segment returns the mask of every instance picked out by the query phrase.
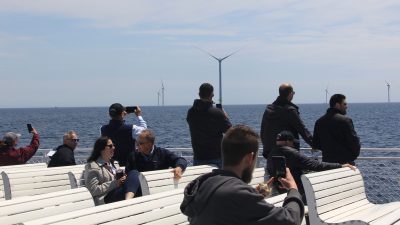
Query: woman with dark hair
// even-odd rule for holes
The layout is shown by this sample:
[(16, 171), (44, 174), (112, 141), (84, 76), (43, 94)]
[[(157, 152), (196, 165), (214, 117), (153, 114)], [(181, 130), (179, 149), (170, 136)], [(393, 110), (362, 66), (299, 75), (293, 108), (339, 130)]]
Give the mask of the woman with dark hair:
[(115, 147), (110, 138), (104, 136), (97, 139), (94, 145), (93, 151), (87, 161), (85, 168), (85, 182), (86, 186), (92, 195), (96, 205), (124, 200), (125, 199), (130, 199), (137, 196), (141, 196), (141, 192), (139, 180), (139, 172), (135, 170), (130, 171), (128, 175), (124, 175), (120, 178), (116, 176), (119, 169), (118, 164), (114, 164), (111, 158), (114, 156)]

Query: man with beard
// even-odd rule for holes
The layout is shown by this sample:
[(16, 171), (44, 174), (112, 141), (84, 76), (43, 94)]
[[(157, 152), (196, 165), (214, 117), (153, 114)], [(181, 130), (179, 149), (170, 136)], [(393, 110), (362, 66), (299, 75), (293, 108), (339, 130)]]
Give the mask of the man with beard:
[(334, 162), (343, 164), (347, 163), (355, 165), (355, 159), (359, 156), (360, 150), (360, 141), (355, 130), (351, 118), (346, 116), (347, 104), (345, 95), (340, 94), (335, 94), (330, 99), (330, 106), (325, 115), (318, 119), (315, 124), (313, 142), (315, 148), (322, 150), (322, 160), (325, 162)]
[[(189, 221), (191, 225), (202, 224), (212, 225), (255, 224), (266, 224), (270, 225), (279, 224), (283, 225), (300, 224), (304, 215), (304, 207), (295, 182), (288, 168), (286, 168), (286, 178), (279, 178), (281, 185), (289, 190), (288, 194), (284, 202), (282, 207), (276, 207), (265, 200), (263, 195), (248, 184), (251, 180), (253, 171), (256, 164), (258, 152), (258, 136), (250, 127), (243, 125), (238, 125), (229, 129), (223, 138), (222, 143), (222, 153), (223, 167), (201, 176), (188, 184), (184, 192), (184, 199), (181, 205), (181, 211), (189, 217)], [(266, 183), (271, 184), (273, 177)]]

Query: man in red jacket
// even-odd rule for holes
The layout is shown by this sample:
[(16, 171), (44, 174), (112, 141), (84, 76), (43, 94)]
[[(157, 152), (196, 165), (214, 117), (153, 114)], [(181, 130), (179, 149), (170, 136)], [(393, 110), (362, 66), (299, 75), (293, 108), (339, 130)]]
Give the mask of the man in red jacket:
[(35, 154), (39, 147), (39, 135), (37, 131), (33, 127), (32, 134), (33, 134), (32, 139), (30, 145), (20, 148), (16, 148), (19, 141), (19, 137), (22, 135), (12, 132), (9, 132), (5, 134), (2, 141), (0, 145), (0, 166), (6, 166), (11, 165), (24, 164)]

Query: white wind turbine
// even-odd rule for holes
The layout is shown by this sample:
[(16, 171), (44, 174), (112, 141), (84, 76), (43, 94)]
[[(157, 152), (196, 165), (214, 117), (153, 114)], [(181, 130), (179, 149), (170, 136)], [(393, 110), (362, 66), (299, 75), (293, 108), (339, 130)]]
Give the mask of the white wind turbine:
[(387, 95), (388, 101), (387, 99), (388, 103), (392, 102), (390, 100), (390, 85), (386, 80), (385, 83), (386, 81), (387, 91)]

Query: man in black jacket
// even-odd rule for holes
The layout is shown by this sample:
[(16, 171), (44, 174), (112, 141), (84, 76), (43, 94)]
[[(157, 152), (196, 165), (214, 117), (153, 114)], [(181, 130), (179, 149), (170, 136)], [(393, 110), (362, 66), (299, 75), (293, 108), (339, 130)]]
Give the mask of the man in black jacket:
[(154, 145), (155, 140), (155, 136), (153, 132), (149, 130), (145, 130), (141, 132), (136, 141), (138, 147), (138, 151), (132, 152), (129, 156), (126, 165), (125, 169), (127, 174), (132, 170), (137, 170), (141, 172), (157, 170), (172, 168), (171, 172), (173, 172), (176, 179), (180, 179), (187, 166), (187, 161), (182, 157), (177, 156), (176, 154), (166, 149), (158, 147)]
[(50, 157), (51, 159), (48, 164), (48, 167), (70, 166), (76, 165), (74, 154), (74, 150), (75, 150), (77, 146), (79, 141), (77, 133), (74, 131), (69, 131), (63, 135), (63, 145), (58, 146), (55, 150), (55, 153), (51, 156)]
[[(354, 169), (356, 169), (349, 164), (345, 164), (321, 162), (315, 159), (308, 158), (308, 157), (302, 154), (296, 149), (294, 147), (298, 140), (294, 138), (293, 134), (288, 131), (283, 131), (277, 135), (276, 142), (276, 146), (270, 153), (268, 159), (269, 163), (267, 165), (269, 174), (274, 175), (276, 170), (273, 163), (272, 157), (277, 156), (281, 156), (285, 157), (286, 161), (286, 165), (290, 170), (297, 185), (299, 191), (302, 196), (303, 202), (306, 203), (305, 195), (304, 194), (304, 190), (301, 179), (301, 175), (303, 174), (303, 170), (316, 171), (321, 171), (338, 168), (347, 167)], [(273, 188), (274, 190), (278, 190), (278, 192), (282, 193), (282, 188), (281, 190), (275, 181)]]
[(220, 169), (222, 164), (221, 159), (221, 142), (223, 135), (231, 126), (231, 124), (226, 113), (223, 109), (213, 107), (213, 103), (212, 99), (214, 95), (213, 90), (214, 90), (212, 85), (208, 83), (203, 83), (199, 89), (199, 93), (200, 99), (195, 100), (192, 107), (188, 110), (187, 117), (187, 121), (189, 126), (191, 137), (192, 146), (194, 153), (193, 165), (216, 164)]
[[(292, 103), (293, 98), (295, 93), (292, 86), (289, 84), (282, 84), (279, 88), (279, 95), (275, 101), (271, 104), (267, 106), (262, 119), (260, 135), (262, 140), (263, 146), (263, 156), (267, 159), (269, 153), (273, 148), (276, 144), (276, 138), (277, 134), (284, 130), (290, 131), (296, 139), (299, 139), (299, 134), (302, 136), (305, 142), (312, 146), (312, 136), (305, 126), (299, 115), (299, 110), (298, 106)], [(299, 143), (296, 143), (294, 148), (299, 149), (300, 147)]]
[(351, 118), (346, 116), (347, 106), (346, 97), (341, 94), (335, 94), (330, 99), (330, 107), (327, 111), (326, 114), (317, 120), (314, 127), (314, 135), (313, 139), (314, 147), (321, 150), (324, 163), (325, 162), (349, 163), (355, 165), (355, 161), (360, 153), (360, 141), (355, 130)]
[(258, 136), (250, 127), (243, 125), (237, 125), (228, 130), (222, 141), (222, 147), (223, 167), (221, 170), (217, 169), (196, 179), (186, 186), (184, 193), (184, 197), (181, 207), (182, 213), (188, 216), (191, 225), (224, 225), (243, 224), (250, 225), (255, 224), (264, 225), (300, 225), (304, 214), (304, 207), (295, 183), (289, 169), (286, 169), (286, 178), (278, 178), (283, 186), (289, 189), (288, 195), (285, 199), (282, 207), (276, 207), (265, 200), (263, 195), (259, 193), (256, 189), (247, 184), (252, 180), (252, 174), (256, 164), (258, 152)]

